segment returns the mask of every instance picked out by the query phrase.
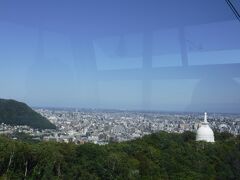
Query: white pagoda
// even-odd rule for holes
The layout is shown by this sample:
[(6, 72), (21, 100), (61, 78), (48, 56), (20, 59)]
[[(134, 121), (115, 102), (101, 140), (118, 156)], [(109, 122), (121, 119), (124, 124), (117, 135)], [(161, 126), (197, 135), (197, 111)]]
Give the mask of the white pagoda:
[(202, 122), (200, 128), (197, 130), (196, 141), (203, 141), (210, 142), (214, 142), (214, 134), (212, 130), (209, 126), (208, 122), (207, 121), (207, 113), (205, 112), (204, 118), (204, 122)]

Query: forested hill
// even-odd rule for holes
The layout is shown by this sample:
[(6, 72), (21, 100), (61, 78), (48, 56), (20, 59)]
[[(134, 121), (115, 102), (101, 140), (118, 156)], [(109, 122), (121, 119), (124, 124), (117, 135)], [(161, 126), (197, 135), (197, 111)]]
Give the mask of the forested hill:
[(92, 144), (77, 145), (71, 144), (48, 142), (30, 143), (14, 141), (0, 136), (0, 178), (13, 179), (100, 179), (106, 180), (115, 179), (174, 179), (240, 179), (240, 138), (227, 134), (215, 134), (216, 143), (195, 142), (195, 134), (190, 132), (186, 132), (182, 134), (176, 134), (163, 132), (159, 132), (133, 141), (119, 143), (115, 143), (103, 146)]
[(34, 128), (43, 129), (52, 129), (56, 128), (55, 126), (44, 117), (39, 114), (31, 109), (31, 108), (24, 103), (15, 101), (16, 100), (10, 100), (0, 99), (0, 123), (3, 123), (11, 125), (27, 125)]

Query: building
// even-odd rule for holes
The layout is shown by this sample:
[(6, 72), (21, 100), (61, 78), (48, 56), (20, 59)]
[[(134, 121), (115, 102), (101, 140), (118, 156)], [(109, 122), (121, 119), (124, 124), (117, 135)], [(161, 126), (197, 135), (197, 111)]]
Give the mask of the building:
[(207, 113), (205, 112), (204, 118), (204, 122), (202, 122), (200, 128), (198, 128), (196, 137), (196, 141), (203, 141), (210, 142), (214, 142), (214, 134), (212, 130), (209, 126), (208, 122), (207, 121)]

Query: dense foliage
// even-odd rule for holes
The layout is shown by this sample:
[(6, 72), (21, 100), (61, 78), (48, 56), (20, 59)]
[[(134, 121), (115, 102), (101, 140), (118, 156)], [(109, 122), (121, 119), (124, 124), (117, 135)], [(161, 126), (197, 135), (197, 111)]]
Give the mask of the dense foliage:
[(34, 111), (24, 103), (18, 102), (14, 100), (10, 100), (0, 99), (0, 123), (3, 123), (11, 125), (27, 125), (33, 128), (42, 129), (52, 129), (57, 128), (45, 118), (41, 116), (41, 115)]
[(216, 134), (216, 143), (195, 142), (195, 134), (190, 132), (186, 132), (182, 134), (160, 132), (133, 141), (118, 143), (113, 143), (103, 146), (92, 144), (77, 145), (61, 143), (49, 142), (27, 143), (23, 141), (15, 141), (4, 137), (0, 137), (0, 177), (12, 179), (100, 179), (240, 179), (240, 138), (227, 134)]

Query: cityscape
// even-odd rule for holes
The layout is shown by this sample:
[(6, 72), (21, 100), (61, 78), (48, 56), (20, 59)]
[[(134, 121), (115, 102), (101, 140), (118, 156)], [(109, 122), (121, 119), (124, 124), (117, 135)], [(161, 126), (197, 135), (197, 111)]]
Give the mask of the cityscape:
[(240, 0), (208, 0), (196, 1), (186, 0), (182, 1), (176, 0), (167, 1), (161, 0), (92, 0), (88, 1), (80, 0), (61, 1), (57, 0), (27, 1), (14, 1), (0, 0), (0, 170), (0, 180), (22, 179), (41, 180), (148, 180), (203, 179), (240, 180), (240, 17)]
[[(203, 118), (203, 113), (163, 112), (132, 111), (112, 110), (82, 109), (64, 109), (42, 108), (35, 108), (34, 110), (46, 118), (58, 128), (56, 130), (52, 129), (39, 130), (31, 128), (28, 126), (12, 126), (1, 123), (0, 127), (0, 134), (9, 134), (14, 139), (18, 139), (14, 135), (17, 133), (25, 133), (31, 136), (35, 140), (63, 142), (72, 142), (76, 144), (83, 144), (89, 142), (101, 145), (107, 144), (110, 142), (118, 142), (127, 141), (142, 137), (146, 135), (162, 131), (174, 133), (181, 133), (185, 131), (189, 131), (196, 132), (201, 125)], [(240, 114), (231, 114), (209, 113), (208, 118), (209, 125), (214, 131), (223, 132), (228, 132), (234, 135), (240, 134)]]

